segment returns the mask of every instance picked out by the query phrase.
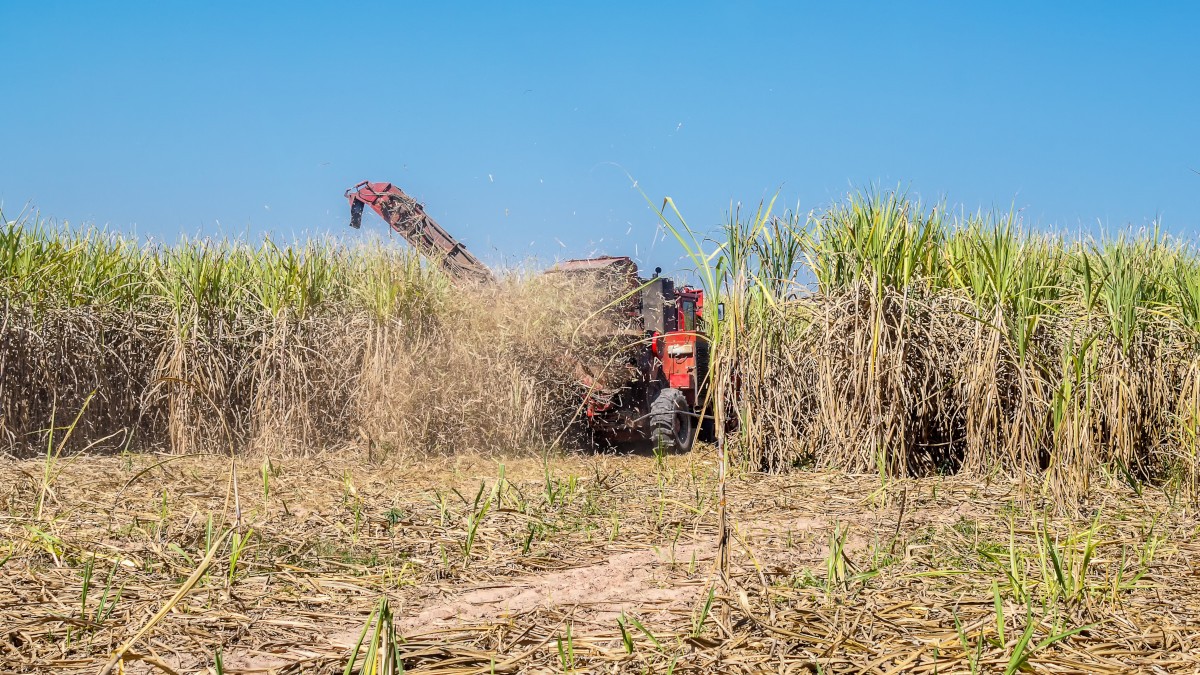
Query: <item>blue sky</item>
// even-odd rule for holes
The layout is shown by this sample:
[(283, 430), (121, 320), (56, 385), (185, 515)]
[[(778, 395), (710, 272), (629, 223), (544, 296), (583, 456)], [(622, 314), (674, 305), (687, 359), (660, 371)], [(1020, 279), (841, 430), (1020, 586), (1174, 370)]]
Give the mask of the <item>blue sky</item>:
[(1193, 3), (818, 3), (716, 2), (497, 3), (119, 2), (34, 3), (0, 0), (0, 200), (9, 217), (29, 203), (48, 217), (172, 240), (183, 234), (296, 237), (331, 231), (347, 237), (344, 189), (363, 179), (394, 182), (424, 202), (433, 216), (490, 263), (605, 253), (632, 255), (670, 269), (679, 251), (654, 240), (655, 218), (627, 174), (656, 201), (670, 194), (696, 228), (718, 224), (733, 202), (754, 203), (777, 192), (781, 203), (807, 211), (828, 204), (855, 185), (902, 185), (927, 200), (944, 199), (968, 209), (1017, 206), (1028, 222), (1074, 230), (1141, 225), (1159, 215), (1168, 230), (1191, 236), (1200, 222), (1200, 5)]

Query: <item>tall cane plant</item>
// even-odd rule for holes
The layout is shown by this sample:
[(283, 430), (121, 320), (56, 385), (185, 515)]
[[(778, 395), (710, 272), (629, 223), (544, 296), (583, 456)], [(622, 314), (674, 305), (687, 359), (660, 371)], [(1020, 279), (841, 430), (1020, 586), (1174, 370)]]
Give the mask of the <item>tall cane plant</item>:
[(712, 356), (708, 363), (708, 407), (712, 412), (718, 455), (718, 569), (723, 578), (727, 573), (730, 536), (730, 524), (727, 510), (726, 489), (729, 471), (731, 417), (739, 414), (732, 374), (740, 337), (744, 335), (748, 323), (774, 303), (782, 287), (777, 279), (772, 279), (768, 268), (754, 261), (767, 260), (776, 264), (783, 256), (762, 256), (763, 246), (772, 246), (772, 242), (792, 242), (795, 238), (775, 237), (779, 224), (773, 217), (774, 199), (761, 203), (751, 217), (743, 219), (738, 209), (732, 209), (719, 241), (699, 233), (689, 225), (673, 199), (666, 197), (656, 211), (662, 225), (683, 248), (705, 293), (703, 310), (704, 332)]

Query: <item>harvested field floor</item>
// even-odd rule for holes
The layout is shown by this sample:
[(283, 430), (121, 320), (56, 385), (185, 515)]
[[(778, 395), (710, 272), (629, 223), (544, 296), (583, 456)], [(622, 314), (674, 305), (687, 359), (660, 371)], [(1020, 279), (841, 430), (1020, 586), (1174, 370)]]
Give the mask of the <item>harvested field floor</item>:
[(1200, 576), (1195, 511), (1149, 487), (1138, 493), (1123, 483), (1096, 489), (1092, 500), (1069, 513), (1047, 509), (1006, 480), (987, 482), (956, 477), (898, 480), (799, 471), (785, 476), (733, 475), (727, 496), (734, 526), (728, 585), (716, 581), (716, 458), (709, 449), (675, 457), (567, 455), (543, 459), (470, 456), (373, 462), (357, 452), (306, 459), (238, 459), (235, 485), (228, 457), (119, 456), (0, 463), (0, 673), (98, 673), (121, 652), (115, 672), (340, 673), (381, 596), (388, 597), (409, 673), (558, 672), (1017, 672), (1195, 672), (1200, 669)]

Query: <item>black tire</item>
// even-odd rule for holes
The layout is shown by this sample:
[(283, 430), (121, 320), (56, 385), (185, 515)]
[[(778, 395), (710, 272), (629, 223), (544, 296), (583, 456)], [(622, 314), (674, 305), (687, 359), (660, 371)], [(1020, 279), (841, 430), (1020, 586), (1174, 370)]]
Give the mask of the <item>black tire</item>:
[(670, 452), (687, 452), (691, 450), (694, 438), (694, 419), (689, 410), (686, 398), (679, 389), (667, 388), (661, 391), (652, 403), (650, 415), (650, 438), (655, 447)]

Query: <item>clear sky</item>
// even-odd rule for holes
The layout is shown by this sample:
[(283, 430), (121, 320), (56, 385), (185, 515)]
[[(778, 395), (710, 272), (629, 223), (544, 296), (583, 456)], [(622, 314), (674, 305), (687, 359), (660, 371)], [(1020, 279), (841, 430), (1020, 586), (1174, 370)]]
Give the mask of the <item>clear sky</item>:
[(9, 218), (28, 203), (48, 217), (173, 240), (181, 234), (298, 236), (346, 229), (345, 189), (363, 179), (394, 182), (425, 203), (430, 214), (489, 262), (602, 253), (632, 255), (670, 269), (677, 249), (650, 250), (656, 220), (627, 174), (654, 200), (672, 195), (694, 227), (719, 224), (732, 202), (753, 203), (778, 191), (781, 203), (807, 211), (827, 204), (854, 185), (902, 185), (927, 200), (946, 199), (969, 210), (1016, 205), (1031, 223), (1073, 229), (1141, 225), (1159, 215), (1168, 231), (1194, 236), (1200, 216), (1200, 3), (978, 3), (606, 2), (600, 3), (28, 2), (0, 0), (0, 200)]

